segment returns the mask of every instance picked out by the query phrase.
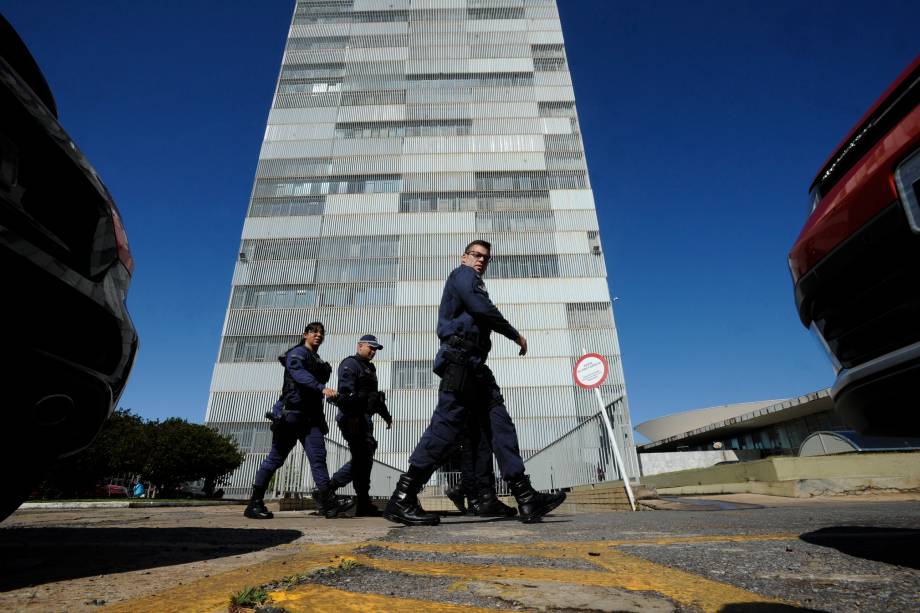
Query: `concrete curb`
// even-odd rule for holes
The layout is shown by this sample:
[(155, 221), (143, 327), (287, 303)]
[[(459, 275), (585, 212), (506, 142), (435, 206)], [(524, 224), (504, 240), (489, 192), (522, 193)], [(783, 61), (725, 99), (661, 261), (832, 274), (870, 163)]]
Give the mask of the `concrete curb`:
[(245, 501), (221, 501), (158, 502), (120, 501), (78, 502), (59, 502), (23, 503), (18, 509), (23, 510), (48, 509), (61, 510), (70, 510), (104, 508), (141, 508), (164, 507), (189, 507), (234, 505), (245, 504)]

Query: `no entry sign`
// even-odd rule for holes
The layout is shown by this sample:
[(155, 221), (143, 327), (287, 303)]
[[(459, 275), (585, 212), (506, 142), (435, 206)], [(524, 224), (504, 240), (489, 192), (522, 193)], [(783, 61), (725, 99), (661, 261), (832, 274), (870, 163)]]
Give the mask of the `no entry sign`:
[(593, 389), (598, 387), (603, 384), (608, 375), (609, 371), (608, 363), (603, 356), (595, 353), (588, 353), (578, 359), (573, 370), (575, 383), (581, 387), (587, 389)]

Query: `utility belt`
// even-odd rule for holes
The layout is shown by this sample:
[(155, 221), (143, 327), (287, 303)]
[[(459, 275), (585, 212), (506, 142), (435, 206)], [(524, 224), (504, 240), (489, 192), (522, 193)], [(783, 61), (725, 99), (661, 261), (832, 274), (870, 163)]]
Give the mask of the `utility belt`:
[(440, 352), (443, 363), (437, 373), (441, 378), (439, 391), (459, 393), (465, 389), (468, 380), (473, 370), (473, 366), (470, 362), (470, 357), (478, 357), (485, 361), (486, 354), (478, 344), (457, 335), (453, 335), (444, 341)]

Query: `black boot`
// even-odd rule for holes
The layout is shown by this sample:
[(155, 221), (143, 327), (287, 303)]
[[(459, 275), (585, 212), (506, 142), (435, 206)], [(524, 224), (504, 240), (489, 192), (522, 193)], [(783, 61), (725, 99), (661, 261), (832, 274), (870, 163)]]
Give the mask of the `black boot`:
[(517, 502), (521, 521), (525, 523), (533, 523), (538, 521), (562, 503), (567, 495), (563, 492), (552, 494), (544, 494), (534, 490), (527, 475), (522, 475), (521, 477), (507, 481)]
[(380, 517), (382, 513), (375, 504), (373, 504), (367, 495), (358, 495), (356, 498), (355, 517)]
[(315, 489), (312, 493), (312, 497), (316, 503), (317, 513), (331, 519), (343, 515), (355, 505), (354, 499), (336, 496), (330, 487)]
[(466, 496), (459, 485), (455, 485), (446, 489), (445, 494), (457, 508), (461, 514), (466, 515), (467, 513), (467, 509), (465, 505), (465, 500)]
[(495, 490), (491, 487), (482, 489), (479, 494), (477, 501), (477, 510), (476, 514), (483, 517), (511, 517), (517, 515), (517, 510), (501, 502), (497, 497)]
[(430, 476), (431, 471), (423, 471), (410, 464), (409, 470), (401, 476), (382, 516), (387, 520), (408, 525), (438, 525), (440, 520), (438, 515), (425, 512), (418, 501), (417, 495)]
[(264, 503), (264, 494), (266, 488), (253, 485), (251, 497), (250, 501), (244, 511), (244, 516), (253, 519), (269, 519), (273, 518), (273, 513), (268, 510)]

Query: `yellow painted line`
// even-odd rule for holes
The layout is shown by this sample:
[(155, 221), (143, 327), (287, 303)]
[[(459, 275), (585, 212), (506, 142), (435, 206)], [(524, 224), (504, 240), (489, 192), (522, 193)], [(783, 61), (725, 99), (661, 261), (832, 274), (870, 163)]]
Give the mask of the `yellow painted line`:
[(368, 541), (365, 546), (375, 546), (403, 551), (447, 553), (523, 555), (543, 557), (569, 557), (572, 553), (580, 555), (588, 551), (600, 551), (604, 549), (628, 545), (663, 545), (726, 542), (756, 542), (798, 540), (799, 534), (738, 535), (682, 536), (672, 536), (625, 540), (545, 542), (538, 542), (526, 544), (506, 543), (451, 543), (443, 544), (421, 543), (406, 543), (382, 541)]
[(767, 597), (723, 583), (706, 579), (700, 576), (650, 562), (626, 553), (609, 551), (591, 559), (611, 572), (574, 569), (554, 569), (492, 565), (405, 561), (355, 556), (357, 562), (376, 569), (428, 576), (447, 576), (486, 581), (501, 579), (544, 581), (639, 591), (657, 592), (683, 604), (695, 606), (707, 612), (716, 612), (731, 604), (752, 603), (792, 604), (784, 601)]
[(151, 595), (105, 607), (99, 610), (105, 613), (207, 613), (227, 610), (230, 596), (247, 587), (260, 585), (295, 574), (306, 573), (324, 567), (338, 564), (343, 556), (364, 543), (330, 545), (306, 545), (301, 553), (272, 559), (197, 580)]
[(353, 612), (416, 613), (492, 613), (497, 610), (391, 596), (350, 592), (319, 585), (305, 585), (288, 591), (270, 593), (272, 603), (282, 607), (291, 613), (349, 613)]

